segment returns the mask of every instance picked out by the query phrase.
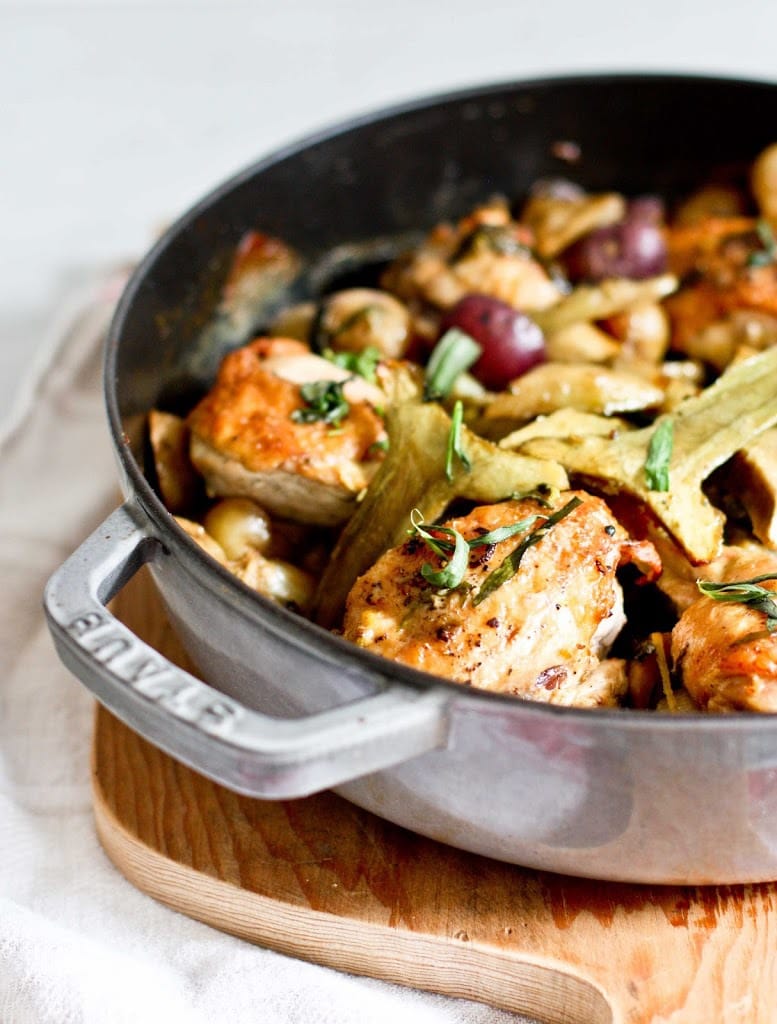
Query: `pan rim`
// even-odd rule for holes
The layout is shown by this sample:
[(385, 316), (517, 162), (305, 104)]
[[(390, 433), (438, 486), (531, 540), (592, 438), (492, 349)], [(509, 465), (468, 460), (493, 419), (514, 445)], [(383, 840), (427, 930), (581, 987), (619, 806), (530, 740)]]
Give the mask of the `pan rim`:
[(166, 551), (175, 547), (186, 560), (188, 569), (212, 591), (214, 578), (219, 584), (218, 599), (227, 602), (239, 614), (272, 629), (288, 643), (307, 652), (322, 651), (352, 672), (419, 691), (437, 687), (449, 691), (453, 701), (538, 721), (551, 720), (607, 729), (615, 725), (628, 731), (649, 732), (693, 728), (694, 733), (724, 730), (771, 731), (775, 723), (771, 715), (756, 712), (667, 714), (623, 708), (594, 709), (538, 703), (502, 693), (467, 688), (462, 685), (383, 658), (354, 644), (256, 593), (207, 554), (180, 527), (156, 495), (124, 437), (115, 384), (117, 359), (126, 320), (140, 291), (161, 255), (184, 230), (238, 187), (277, 164), (352, 131), (423, 111), (526, 89), (545, 90), (591, 84), (609, 85), (650, 83), (681, 84), (774, 92), (777, 83), (771, 79), (665, 70), (604, 70), (502, 80), (437, 92), (385, 106), (336, 121), (283, 144), (219, 182), (174, 219), (136, 265), (117, 304), (107, 332), (104, 349), (103, 389), (109, 429), (120, 464), (132, 488), (132, 494), (160, 535)]

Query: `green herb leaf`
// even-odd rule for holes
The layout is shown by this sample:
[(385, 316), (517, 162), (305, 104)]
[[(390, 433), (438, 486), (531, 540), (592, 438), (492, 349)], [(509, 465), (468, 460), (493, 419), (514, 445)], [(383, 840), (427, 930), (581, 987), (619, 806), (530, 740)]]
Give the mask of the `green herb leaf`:
[(534, 490), (523, 492), (514, 492), (511, 496), (512, 499), (517, 501), (530, 499), (546, 508), (550, 508), (553, 502), (559, 499), (560, 493), (558, 489), (542, 482)]
[[(423, 524), (423, 517), (419, 509), (413, 509), (410, 516), (411, 522), (411, 529), (407, 532), (412, 536), (420, 536), (435, 553), (442, 557), (447, 557), (448, 553), (454, 549), (455, 544), (445, 539), (445, 536), (452, 536), (457, 532), (450, 528), (442, 526), (434, 526), (434, 536)], [(439, 534), (445, 535), (441, 538)]]
[[(438, 526), (433, 527), (436, 535), (442, 534), (443, 537), (435, 536), (422, 525), (423, 521), (419, 511), (415, 508), (411, 514), (412, 529), (410, 532), (423, 538), (427, 544), (437, 555), (446, 561), (442, 569), (435, 571), (428, 562), (421, 567), (421, 575), (431, 584), (442, 589), (452, 589), (460, 585), (468, 568), (469, 554), (469, 545), (463, 536), (453, 528)], [(446, 538), (453, 538), (452, 542)]]
[(765, 219), (761, 219), (757, 222), (756, 231), (763, 247), (762, 250), (753, 252), (749, 257), (747, 263), (749, 267), (762, 267), (774, 263), (777, 258), (777, 241), (774, 236), (771, 226)]
[(545, 519), (544, 523), (532, 531), (530, 535), (522, 540), (519, 544), (503, 561), (500, 566), (487, 576), (473, 600), (473, 605), (478, 605), (488, 596), (514, 576), (526, 551), (532, 546), (537, 544), (544, 538), (551, 528), (564, 518), (583, 502), (577, 497), (573, 497), (565, 506)]
[(463, 536), (456, 531), (452, 531), (455, 538), (455, 546), (452, 555), (443, 568), (435, 572), (428, 563), (424, 564), (421, 569), (422, 576), (434, 586), (444, 589), (453, 589), (460, 585), (468, 568), (469, 552), (469, 547)]
[(461, 260), (478, 254), (491, 252), (500, 255), (512, 255), (519, 254), (527, 257), (531, 255), (530, 247), (519, 241), (511, 227), (503, 225), (480, 224), (475, 227), (462, 241), (454, 254), (450, 257), (449, 261), (452, 265)]
[(697, 579), (697, 588), (704, 594), (718, 601), (740, 603), (766, 615), (766, 626), (769, 634), (777, 630), (777, 605), (775, 592), (757, 585), (766, 581), (777, 580), (777, 573), (768, 573), (746, 580), (727, 583), (717, 583)]
[(463, 420), (463, 405), (460, 400), (455, 403), (451, 420), (451, 427), (449, 435), (446, 454), (445, 475), (450, 483), (453, 479), (453, 461), (456, 457), (467, 472), (471, 471), (471, 463), (461, 444), (461, 428)]
[(671, 418), (667, 418), (660, 421), (650, 439), (644, 470), (648, 488), (653, 491), (668, 492), (670, 488), (669, 467), (673, 448), (674, 436), (674, 426)]
[(424, 401), (437, 401), (448, 396), (460, 374), (476, 362), (483, 349), (467, 334), (456, 328), (451, 328), (440, 338), (432, 353), (425, 370)]
[[(440, 588), (451, 589), (460, 585), (468, 568), (470, 551), (477, 548), (499, 543), (527, 530), (539, 520), (545, 521), (524, 543), (526, 547), (538, 542), (547, 530), (581, 502), (575, 497), (562, 509), (550, 517), (534, 514), (513, 524), (498, 528), (468, 541), (454, 528), (442, 526), (424, 527), (421, 513), (415, 508), (411, 513), (411, 528), (408, 533), (422, 538), (431, 550), (447, 562), (441, 571), (435, 571), (427, 562), (420, 571), (427, 581)], [(492, 573), (485, 582), (485, 586), (496, 573)], [(490, 589), (494, 589), (502, 583), (494, 583)], [(479, 597), (475, 601), (476, 605), (483, 598)], [(517, 561), (523, 556), (522, 550)]]
[(305, 406), (292, 412), (291, 417), (295, 422), (307, 424), (320, 421), (337, 426), (348, 413), (350, 408), (343, 391), (344, 382), (322, 380), (303, 384), (300, 388), (300, 394)]
[(525, 531), (539, 520), (546, 517), (538, 514), (534, 514), (514, 524), (498, 528), (471, 540), (468, 542), (471, 549), (490, 545), (494, 545)]
[(388, 437), (384, 437), (374, 442), (370, 445), (369, 452), (388, 452), (390, 443)]
[(327, 360), (353, 374), (360, 376), (372, 383), (376, 383), (376, 369), (382, 357), (382, 353), (375, 346), (369, 346), (358, 352), (344, 351), (336, 352), (331, 349), (325, 349), (322, 354)]

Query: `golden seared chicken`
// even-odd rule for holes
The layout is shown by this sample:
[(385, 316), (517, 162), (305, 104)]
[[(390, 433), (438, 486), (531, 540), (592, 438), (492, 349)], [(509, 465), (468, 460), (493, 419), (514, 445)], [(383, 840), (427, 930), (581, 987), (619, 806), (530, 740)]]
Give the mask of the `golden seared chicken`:
[[(675, 670), (680, 676), (685, 687), (701, 708), (713, 712), (744, 710), (763, 712), (777, 712), (777, 633), (768, 632), (766, 613), (746, 603), (718, 600), (710, 596), (701, 595), (686, 608), (673, 630), (671, 647)], [(777, 573), (777, 554), (766, 549), (757, 550), (743, 549), (740, 557), (730, 559), (725, 582), (749, 581), (764, 574)], [(777, 581), (764, 581), (757, 585), (769, 592), (777, 591)]]
[(507, 204), (496, 202), (479, 208), (455, 226), (444, 224), (436, 227), (411, 255), (398, 261), (387, 269), (382, 285), (404, 301), (421, 301), (443, 310), (451, 308), (466, 295), (474, 293), (491, 296), (522, 310), (544, 309), (558, 301), (561, 293), (542, 266), (531, 254), (532, 233), (527, 227), (512, 220)]
[[(550, 506), (531, 497), (478, 507), (467, 515), (444, 524), (472, 544), (461, 584), (454, 589), (439, 589), (423, 575), (444, 567), (445, 559), (433, 551), (424, 537), (416, 533), (400, 546), (388, 551), (354, 584), (347, 601), (343, 629), (344, 637), (385, 657), (458, 682), (549, 703), (595, 707), (617, 703), (623, 681), (620, 673), (600, 672), (600, 662), (624, 624), (622, 592), (615, 573), (621, 563), (634, 560), (654, 576), (661, 569), (658, 557), (650, 542), (632, 542), (601, 499), (581, 491), (563, 492)], [(542, 538), (526, 546), (517, 568), (495, 589), (485, 581), (537, 529)], [(520, 533), (477, 546), (479, 539), (494, 531), (526, 521), (530, 524)], [(453, 536), (430, 527), (427, 532), (443, 541)], [(547, 527), (548, 519), (569, 505), (568, 513)]]
[(379, 443), (385, 436), (383, 422), (373, 407), (381, 402), (382, 393), (362, 380), (351, 379), (349, 373), (310, 352), (307, 346), (293, 339), (260, 338), (224, 357), (214, 387), (188, 416), (191, 435), (191, 460), (204, 477), (210, 495), (250, 497), (276, 516), (319, 525), (333, 525), (343, 522), (352, 512), (356, 496), (364, 489), (382, 457)]
[[(713, 364), (720, 372), (732, 358), (737, 344), (747, 345), (759, 350), (773, 343), (777, 324), (777, 268), (770, 234), (761, 238), (761, 223), (745, 217), (710, 217), (688, 226), (675, 227), (668, 232), (669, 269), (686, 280), (683, 286), (664, 303), (671, 322), (673, 343), (676, 348)], [(705, 337), (704, 331), (724, 323), (727, 329), (727, 345), (715, 340), (715, 335)]]

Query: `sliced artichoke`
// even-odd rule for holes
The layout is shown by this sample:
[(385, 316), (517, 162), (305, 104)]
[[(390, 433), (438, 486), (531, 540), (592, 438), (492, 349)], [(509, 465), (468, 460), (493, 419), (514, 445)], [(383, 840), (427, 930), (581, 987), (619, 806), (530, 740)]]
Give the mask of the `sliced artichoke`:
[(678, 285), (678, 279), (670, 273), (639, 281), (623, 278), (606, 279), (595, 285), (582, 285), (549, 308), (532, 312), (532, 317), (547, 335), (559, 331), (573, 323), (602, 320), (648, 302), (658, 301), (675, 291)]
[(737, 453), (731, 464), (731, 471), (726, 480), (726, 485), (739, 499), (746, 509), (751, 521), (753, 532), (764, 544), (773, 549), (777, 548), (777, 429), (769, 429), (762, 434), (753, 442), (748, 444)]
[(530, 370), (511, 384), (511, 390), (496, 396), (485, 409), (479, 428), (487, 437), (503, 437), (506, 433), (539, 416), (570, 408), (582, 412), (607, 416), (620, 413), (641, 411), (660, 407), (664, 397), (663, 391), (645, 378), (634, 373), (614, 370), (591, 364), (566, 364), (544, 363)]
[[(720, 552), (723, 539), (724, 515), (709, 502), (702, 490), (703, 481), (718, 467), (749, 441), (777, 422), (777, 347), (730, 367), (713, 385), (699, 395), (684, 402), (671, 416), (661, 415), (654, 426), (620, 434), (613, 439), (593, 436), (579, 438), (531, 440), (522, 447), (524, 451), (535, 456), (558, 461), (571, 473), (595, 482), (599, 490), (612, 493), (625, 491), (641, 499), (652, 511), (695, 564), (710, 562)], [(650, 490), (647, 481), (645, 467), (651, 440), (657, 427), (668, 419), (672, 419), (674, 437), (671, 457), (668, 464), (669, 491)]]
[(191, 509), (202, 491), (202, 482), (191, 462), (189, 455), (190, 433), (185, 421), (176, 415), (153, 409), (149, 414), (148, 420), (150, 445), (152, 451), (159, 490), (168, 511), (177, 514)]
[(499, 448), (518, 450), (528, 441), (537, 438), (579, 438), (591, 435), (603, 436), (611, 439), (620, 431), (633, 429), (627, 421), (616, 417), (601, 416), (584, 412), (571, 408), (564, 408), (545, 416), (540, 416), (523, 427), (514, 431), (499, 441)]
[(612, 361), (621, 352), (621, 346), (618, 340), (590, 322), (582, 321), (570, 324), (546, 336), (546, 350), (549, 361), (560, 363), (604, 363)]

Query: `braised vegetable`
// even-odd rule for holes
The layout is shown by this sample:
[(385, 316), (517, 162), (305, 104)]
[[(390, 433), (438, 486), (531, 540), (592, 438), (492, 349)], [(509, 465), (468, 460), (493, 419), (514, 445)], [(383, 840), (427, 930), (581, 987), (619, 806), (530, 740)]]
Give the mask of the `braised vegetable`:
[(663, 207), (660, 202), (647, 197), (631, 201), (627, 206), (624, 217), (616, 223), (589, 233), (565, 253), (565, 262), (573, 279), (597, 281), (613, 278), (645, 279), (664, 273), (667, 263), (667, 251), (662, 229)]
[(526, 443), (524, 450), (538, 457), (557, 460), (571, 473), (593, 480), (607, 492), (624, 491), (641, 499), (650, 509), (682, 547), (691, 561), (696, 564), (711, 561), (720, 551), (723, 540), (724, 514), (712, 505), (702, 490), (702, 485), (709, 475), (748, 441), (777, 422), (777, 347), (732, 367), (698, 397), (689, 399), (674, 414), (674, 442), (669, 470), (672, 485), (668, 491), (651, 490), (645, 479), (645, 467), (655, 427), (620, 434), (612, 440), (600, 437), (567, 440), (557, 439), (537, 439)]
[(451, 223), (436, 224), (417, 244), (356, 286), (310, 293), (297, 256), (279, 239), (249, 231), (238, 248), (214, 317), (196, 345), (192, 363), (198, 377), (216, 382), (185, 419), (157, 409), (148, 429), (160, 495), (185, 531), (216, 561), (258, 592), (377, 654), (464, 684), (562, 705), (648, 709), (666, 712), (751, 710), (777, 713), (777, 445), (777, 144), (755, 159), (748, 188), (712, 180), (670, 207), (661, 197), (590, 192), (567, 179), (537, 181), (522, 206), (493, 197)]
[(543, 332), (535, 321), (503, 302), (488, 296), (473, 294), (462, 299), (447, 313), (442, 322), (443, 329), (458, 328), (475, 340), (482, 350), (472, 369), (473, 375), (491, 390), (498, 391), (532, 367), (545, 360), (546, 352)]

